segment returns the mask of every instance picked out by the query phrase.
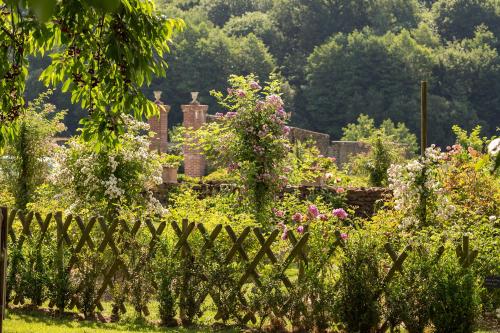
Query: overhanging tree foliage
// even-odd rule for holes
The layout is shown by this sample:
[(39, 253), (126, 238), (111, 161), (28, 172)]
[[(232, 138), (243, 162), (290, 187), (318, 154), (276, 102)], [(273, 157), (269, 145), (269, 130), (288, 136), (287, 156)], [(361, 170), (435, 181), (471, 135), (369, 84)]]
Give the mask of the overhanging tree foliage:
[(0, 0), (0, 57), (4, 59), (0, 65), (0, 147), (16, 134), (16, 120), (25, 108), (24, 94), (26, 78), (28, 74), (28, 57), (51, 51), (52, 62), (43, 72), (41, 76), (46, 85), (54, 87), (62, 84), (62, 91), (70, 91), (72, 103), (78, 103), (89, 112), (89, 118), (83, 121), (83, 138), (96, 141), (96, 147), (118, 145), (119, 136), (124, 132), (124, 115), (131, 113), (138, 119), (152, 116), (156, 111), (153, 103), (146, 98), (139, 88), (144, 84), (149, 84), (154, 76), (164, 76), (167, 65), (164, 53), (168, 52), (173, 33), (184, 28), (183, 20), (169, 18), (155, 14), (154, 2), (138, 0), (115, 0), (107, 1), (85, 0), (46, 0), (40, 1)]

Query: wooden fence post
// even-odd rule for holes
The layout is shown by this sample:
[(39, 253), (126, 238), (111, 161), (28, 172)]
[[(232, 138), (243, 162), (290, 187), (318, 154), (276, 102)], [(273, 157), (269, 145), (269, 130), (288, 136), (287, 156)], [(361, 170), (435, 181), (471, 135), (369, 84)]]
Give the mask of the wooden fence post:
[(8, 223), (8, 212), (7, 208), (3, 207), (0, 210), (0, 304), (1, 308), (0, 319), (0, 333), (4, 332), (3, 331), (3, 321), (5, 316), (6, 304), (6, 282), (7, 260), (7, 245)]
[[(179, 300), (180, 305), (179, 312), (180, 317), (182, 324), (188, 326), (191, 324), (191, 320), (189, 310), (190, 295), (188, 295), (187, 290), (189, 286), (190, 274), (188, 266), (189, 264), (189, 258), (191, 255), (187, 247), (183, 244), (181, 248), (182, 268), (182, 286), (180, 291)], [(182, 233), (186, 238), (187, 243), (187, 237), (186, 233), (189, 233), (188, 226), (188, 220), (183, 218), (181, 227), (182, 229)]]

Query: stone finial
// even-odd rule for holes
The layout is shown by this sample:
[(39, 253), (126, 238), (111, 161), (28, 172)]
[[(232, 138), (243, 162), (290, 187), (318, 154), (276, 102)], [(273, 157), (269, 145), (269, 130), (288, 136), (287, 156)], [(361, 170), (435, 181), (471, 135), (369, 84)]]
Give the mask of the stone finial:
[(154, 91), (155, 103), (159, 104), (162, 103), (160, 99), (161, 99), (162, 91)]
[(191, 100), (190, 104), (198, 105), (200, 104), (198, 100), (197, 100), (199, 93), (200, 92), (191, 92), (192, 102)]

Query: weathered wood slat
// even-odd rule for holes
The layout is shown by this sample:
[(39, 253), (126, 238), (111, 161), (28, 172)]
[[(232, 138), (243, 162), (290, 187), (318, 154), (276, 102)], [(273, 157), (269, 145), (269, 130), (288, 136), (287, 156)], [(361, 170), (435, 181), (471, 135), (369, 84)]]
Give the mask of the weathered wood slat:
[(241, 288), (246, 282), (251, 275), (252, 275), (260, 261), (264, 256), (268, 252), (269, 248), (275, 240), (280, 231), (276, 229), (272, 231), (267, 240), (265, 240), (260, 249), (257, 253), (253, 260), (247, 267), (246, 271), (240, 279), (238, 284)]
[[(282, 275), (295, 258), (301, 254), (303, 249), (307, 243), (307, 242), (309, 238), (309, 233), (305, 233), (295, 245), (290, 252), (286, 258), (281, 265)], [(293, 232), (289, 232), (289, 236), (291, 233)]]
[[(186, 223), (186, 227), (181, 230), (175, 221), (171, 224), (172, 226), (174, 231), (177, 235), (178, 237), (178, 241), (176, 245), (174, 247), (174, 255), (176, 255), (178, 251), (182, 248), (188, 252), (192, 252), (192, 251), (187, 240), (189, 236), (194, 229), (195, 228), (195, 224), (196, 223), (192, 222), (188, 224)], [(187, 220), (182, 220), (184, 225), (184, 221), (187, 222)]]

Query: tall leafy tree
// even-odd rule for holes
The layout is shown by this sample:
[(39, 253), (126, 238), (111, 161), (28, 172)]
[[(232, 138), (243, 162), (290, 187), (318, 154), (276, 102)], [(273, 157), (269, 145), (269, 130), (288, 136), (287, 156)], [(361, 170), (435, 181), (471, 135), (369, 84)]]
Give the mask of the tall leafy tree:
[(355, 121), (359, 113), (365, 113), (374, 118), (378, 124), (389, 117), (397, 122), (404, 122), (413, 131), (417, 130), (418, 118), (418, 100), (419, 96), (417, 82), (421, 79), (429, 79), (432, 74), (433, 61), (429, 50), (416, 42), (406, 30), (397, 35), (390, 33), (383, 36), (375, 36), (368, 30), (348, 34), (338, 34), (314, 51), (308, 59), (306, 97), (307, 95), (307, 116), (314, 119), (313, 126), (317, 130), (329, 133), (335, 138), (340, 138), (342, 126)]
[[(497, 40), (493, 34), (483, 28), (478, 28), (473, 38), (454, 42), (445, 47), (441, 48), (438, 52), (439, 65), (435, 72), (439, 75), (440, 81), (438, 93), (442, 96), (450, 99), (462, 101), (469, 105), (469, 111), (465, 114), (458, 113), (452, 123), (461, 125), (471, 130), (476, 124), (481, 124), (483, 128), (488, 134), (492, 135), (499, 123), (500, 105), (500, 59), (499, 52), (494, 46)], [(465, 124), (464, 119), (469, 119)]]
[(498, 36), (500, 36), (500, 2), (493, 0), (437, 0), (432, 7), (432, 12), (436, 25), (441, 36), (446, 40), (450, 41), (473, 37), (476, 28), (481, 25), (485, 25)]
[(267, 80), (270, 74), (276, 67), (276, 62), (262, 41), (252, 34), (242, 37), (230, 37), (220, 29), (208, 23), (197, 25), (188, 23), (188, 28), (180, 34), (173, 48), (167, 73), (167, 79), (156, 79), (147, 94), (152, 97), (152, 90), (161, 90), (165, 93), (164, 98), (165, 102), (171, 105), (173, 109), (170, 116), (171, 123), (178, 123), (182, 121), (182, 114), (179, 109), (179, 105), (187, 103), (190, 99), (189, 91), (200, 91), (199, 101), (209, 105), (211, 113), (221, 110), (215, 99), (207, 93), (213, 89), (222, 90), (226, 88), (228, 78), (231, 74), (246, 75), (254, 72), (262, 81)]

